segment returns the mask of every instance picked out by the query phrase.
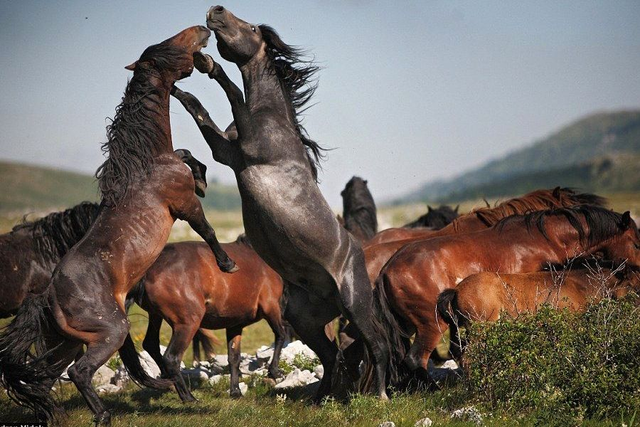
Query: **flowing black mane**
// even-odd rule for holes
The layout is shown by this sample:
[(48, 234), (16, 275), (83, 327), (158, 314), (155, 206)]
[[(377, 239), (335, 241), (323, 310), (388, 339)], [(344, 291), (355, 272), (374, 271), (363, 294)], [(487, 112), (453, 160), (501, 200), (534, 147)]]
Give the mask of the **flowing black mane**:
[(154, 158), (163, 147), (169, 137), (158, 124), (159, 111), (163, 109), (161, 91), (151, 83), (150, 76), (160, 76), (160, 70), (174, 72), (180, 69), (179, 65), (187, 59), (183, 50), (163, 43), (147, 48), (138, 61), (133, 77), (128, 83), (122, 101), (116, 108), (116, 112), (111, 124), (107, 126), (107, 141), (101, 145), (102, 151), (108, 155), (107, 160), (98, 168), (96, 175), (103, 202), (106, 206), (115, 206), (127, 195), (131, 183), (135, 177), (147, 177), (154, 165)]
[(377, 232), (378, 225), (377, 220), (377, 209), (373, 198), (366, 184), (366, 181), (354, 175), (346, 185), (345, 189), (341, 193), (343, 200), (343, 209), (344, 227), (349, 231), (353, 233), (359, 231), (365, 239), (371, 239)]
[(269, 26), (264, 24), (259, 26), (264, 40), (267, 46), (266, 53), (273, 66), (273, 69), (281, 84), (284, 92), (289, 98), (294, 114), (295, 125), (302, 143), (306, 146), (308, 159), (315, 179), (317, 180), (317, 175), (324, 149), (316, 142), (311, 139), (300, 121), (300, 116), (306, 109), (305, 107), (313, 95), (317, 87), (317, 83), (313, 82), (313, 78), (318, 69), (312, 62), (303, 59), (304, 51), (284, 43), (276, 31)]
[(30, 230), (35, 243), (36, 249), (39, 255), (43, 261), (57, 263), (86, 233), (98, 215), (99, 205), (95, 203), (84, 202), (64, 211), (51, 213), (45, 217), (32, 222), (25, 222), (14, 227), (13, 231), (24, 229)]
[(569, 223), (578, 233), (579, 239), (589, 245), (593, 245), (597, 243), (608, 239), (620, 234), (622, 225), (622, 214), (612, 211), (600, 206), (583, 205), (533, 212), (523, 216), (515, 215), (505, 218), (496, 224), (496, 227), (501, 228), (510, 223), (515, 221), (524, 220), (528, 231), (535, 227), (548, 239), (545, 227), (545, 219), (549, 217), (564, 217)]

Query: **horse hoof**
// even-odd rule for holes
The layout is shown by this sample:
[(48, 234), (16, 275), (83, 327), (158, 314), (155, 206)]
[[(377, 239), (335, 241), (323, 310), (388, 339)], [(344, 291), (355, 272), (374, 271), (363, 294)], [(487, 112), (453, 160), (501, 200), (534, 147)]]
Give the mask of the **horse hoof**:
[(210, 55), (199, 52), (195, 52), (193, 55), (194, 63), (195, 68), (203, 74), (207, 74), (211, 72), (214, 68), (214, 64), (215, 64), (213, 59)]
[(111, 424), (111, 415), (109, 411), (105, 411), (103, 412), (95, 415), (94, 418), (94, 426), (98, 427), (99, 426), (110, 426)]
[(230, 397), (234, 399), (238, 399), (242, 397), (242, 394), (240, 390), (238, 389), (236, 390), (234, 390), (230, 391)]
[(226, 263), (222, 265), (219, 265), (219, 268), (224, 272), (229, 273), (233, 273), (238, 272), (239, 268), (235, 262), (231, 261), (229, 262), (231, 263)]

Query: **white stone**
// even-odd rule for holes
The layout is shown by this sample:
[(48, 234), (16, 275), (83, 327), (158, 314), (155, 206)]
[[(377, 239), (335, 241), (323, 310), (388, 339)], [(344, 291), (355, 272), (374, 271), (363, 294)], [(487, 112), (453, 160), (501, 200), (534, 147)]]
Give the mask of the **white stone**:
[(114, 377), (111, 380), (111, 384), (122, 387), (127, 383), (130, 381), (130, 377), (123, 364), (116, 369)]
[(314, 374), (307, 370), (302, 371), (296, 367), (292, 372), (287, 375), (282, 381), (275, 386), (275, 389), (284, 389), (303, 386), (314, 383), (319, 381)]
[(92, 382), (95, 387), (99, 387), (110, 383), (112, 378), (115, 376), (115, 372), (110, 368), (103, 364), (96, 372), (93, 377)]
[(451, 415), (451, 419), (458, 419), (463, 421), (467, 421), (475, 423), (476, 425), (480, 425), (484, 422), (481, 413), (477, 409), (472, 406), (467, 407), (463, 408), (453, 411)]
[(98, 387), (97, 388), (97, 392), (100, 394), (107, 394), (121, 392), (122, 388), (123, 387), (112, 384), (105, 384)]
[(322, 379), (323, 377), (324, 371), (324, 367), (321, 365), (319, 365), (314, 368), (314, 374), (318, 379)]
[(153, 378), (160, 378), (161, 372), (158, 366), (150, 355), (147, 351), (142, 351), (139, 355), (140, 362), (143, 368), (148, 375)]
[(208, 380), (209, 384), (213, 386), (214, 385), (221, 381), (223, 379), (223, 375), (217, 374), (218, 375), (214, 375)]
[(290, 343), (282, 349), (281, 356), (281, 360), (282, 360), (291, 365), (296, 355), (301, 354), (309, 358), (316, 358), (317, 356), (309, 347), (304, 344), (299, 340)]
[(458, 365), (454, 360), (450, 359), (450, 360), (445, 361), (441, 367), (441, 368), (445, 369), (456, 370), (458, 369)]
[(379, 424), (379, 427), (395, 427), (395, 423), (391, 421), (386, 421)]
[(433, 425), (433, 421), (430, 418), (426, 417), (424, 418), (419, 420), (413, 425), (416, 427), (430, 427)]
[(256, 352), (256, 358), (262, 361), (266, 362), (270, 361), (272, 357), (274, 352), (274, 348), (272, 344), (272, 346), (266, 346), (262, 345)]

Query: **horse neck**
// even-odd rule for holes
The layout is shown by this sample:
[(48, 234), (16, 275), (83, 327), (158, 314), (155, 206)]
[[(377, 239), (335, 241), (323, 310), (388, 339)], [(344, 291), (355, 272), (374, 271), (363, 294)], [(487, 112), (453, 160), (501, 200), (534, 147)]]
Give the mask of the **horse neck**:
[(247, 105), (252, 113), (268, 106), (269, 109), (286, 117), (289, 122), (293, 125), (295, 122), (295, 113), (287, 94), (284, 93), (284, 89), (274, 70), (270, 60), (267, 58), (266, 53), (262, 52), (261, 54), (256, 55), (247, 63), (239, 67), (242, 76)]
[(569, 259), (581, 256), (593, 254), (606, 245), (609, 240), (601, 242), (589, 243), (589, 235), (590, 231), (588, 226), (582, 221), (585, 237), (581, 240), (578, 232), (566, 219), (559, 217), (545, 217), (544, 228), (550, 240), (560, 247), (560, 253), (565, 259)]

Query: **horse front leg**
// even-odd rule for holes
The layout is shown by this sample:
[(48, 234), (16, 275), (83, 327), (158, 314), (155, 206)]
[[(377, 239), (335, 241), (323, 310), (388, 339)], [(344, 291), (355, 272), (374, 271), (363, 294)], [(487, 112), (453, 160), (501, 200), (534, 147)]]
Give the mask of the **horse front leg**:
[(229, 273), (233, 273), (239, 269), (235, 263), (228, 255), (221, 246), (218, 240), (214, 230), (207, 220), (205, 216), (200, 202), (193, 193), (188, 196), (189, 200), (177, 211), (173, 214), (178, 218), (187, 221), (191, 227), (210, 247), (215, 257), (217, 264), (221, 271)]

